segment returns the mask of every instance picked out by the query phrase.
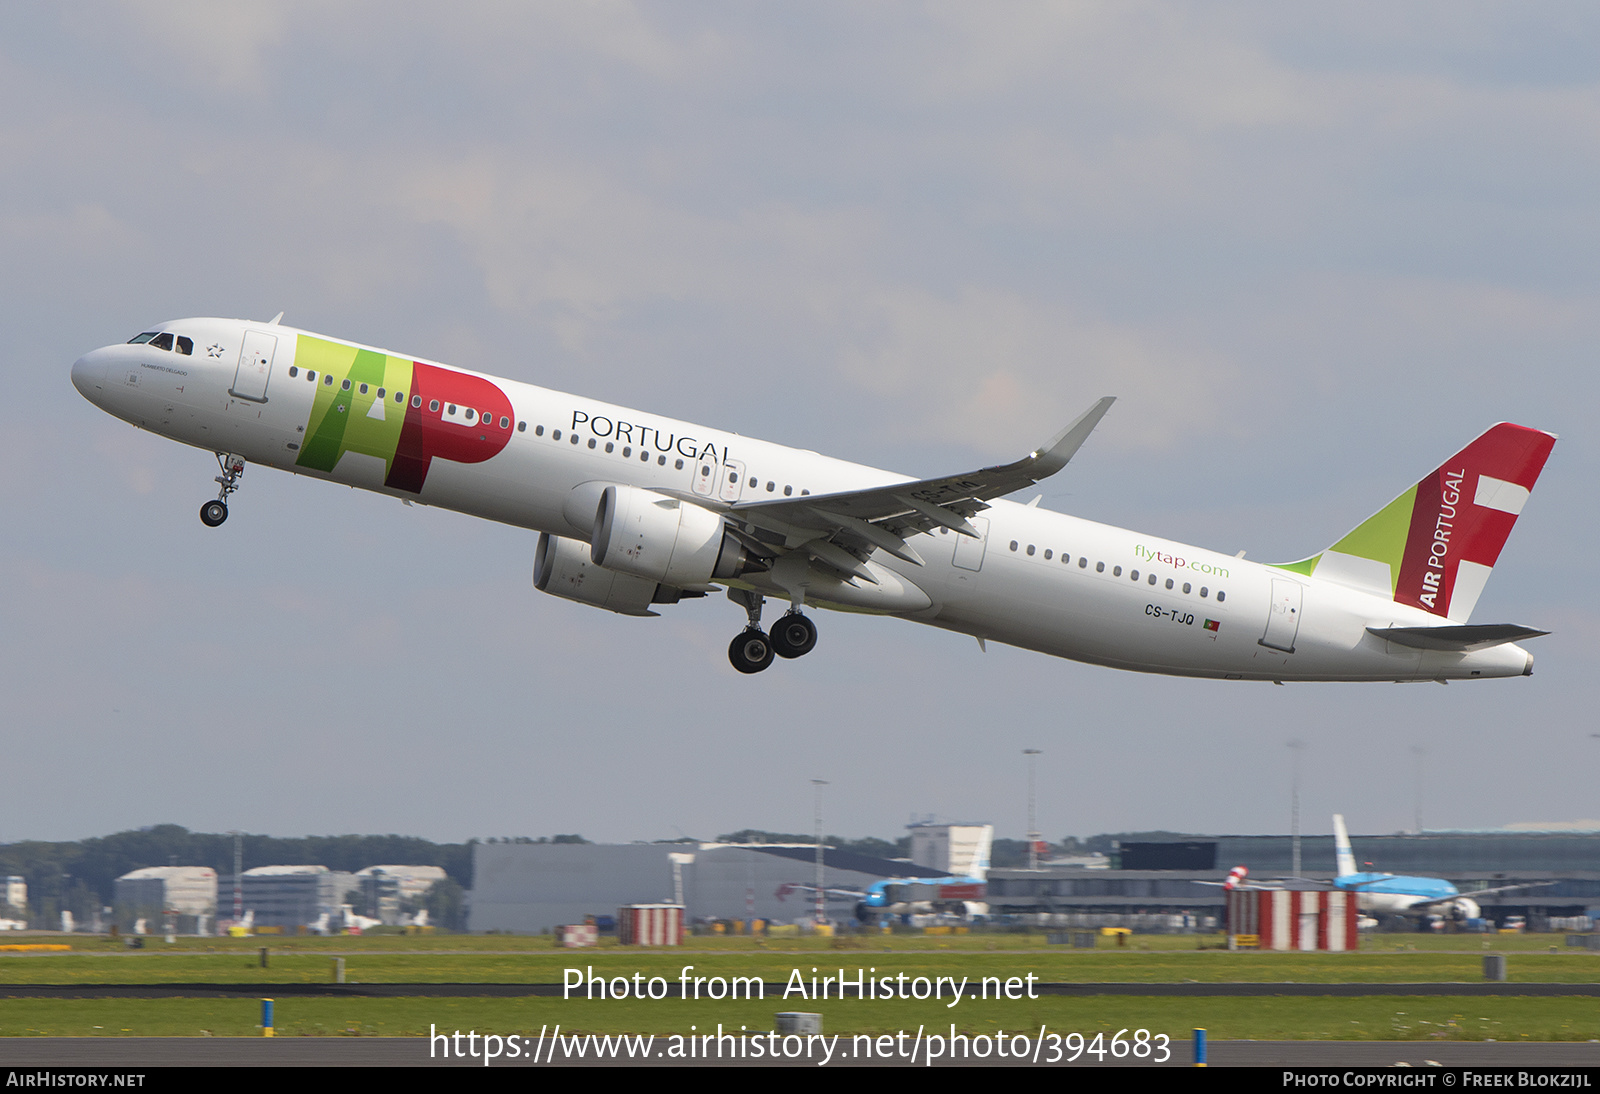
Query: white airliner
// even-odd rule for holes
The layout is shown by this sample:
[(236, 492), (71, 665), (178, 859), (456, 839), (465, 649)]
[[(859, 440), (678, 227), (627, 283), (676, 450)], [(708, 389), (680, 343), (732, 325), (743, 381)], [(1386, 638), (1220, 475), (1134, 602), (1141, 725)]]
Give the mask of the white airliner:
[(1284, 879), (1266, 882), (1250, 882), (1246, 866), (1232, 868), (1226, 883), (1199, 882), (1208, 885), (1219, 885), (1228, 890), (1241, 889), (1331, 888), (1357, 894), (1359, 909), (1376, 915), (1417, 916), (1439, 915), (1451, 920), (1462, 921), (1482, 918), (1481, 907), (1474, 898), (1511, 891), (1551, 886), (1556, 882), (1531, 882), (1479, 889), (1465, 895), (1452, 883), (1440, 878), (1396, 875), (1368, 870), (1358, 872), (1351, 842), (1343, 816), (1336, 814), (1334, 818), (1337, 874), (1329, 883), (1307, 879)]
[[(632, 616), (721, 589), (745, 610), (749, 625), (730, 643), (730, 662), (745, 674), (811, 651), (818, 635), (807, 606), (900, 617), (1044, 653), (1131, 670), (1224, 679), (1438, 681), (1528, 675), (1533, 657), (1514, 642), (1548, 632), (1507, 624), (1469, 625), (1468, 617), (1555, 441), (1550, 433), (1497, 424), (1330, 548), (1297, 562), (1267, 565), (1002, 499), (1063, 469), (1114, 401), (1104, 397), (1048, 443), (1012, 464), (920, 480), (710, 428), (353, 344), (280, 325), (205, 317), (163, 323), (129, 341), (85, 353), (72, 367), (72, 382), (87, 399), (128, 423), (217, 454), (221, 492), (200, 509), (207, 526), (222, 525), (247, 463), (261, 464), (539, 531), (533, 583), (547, 593)], [(766, 633), (760, 618), (767, 597), (789, 608)]]

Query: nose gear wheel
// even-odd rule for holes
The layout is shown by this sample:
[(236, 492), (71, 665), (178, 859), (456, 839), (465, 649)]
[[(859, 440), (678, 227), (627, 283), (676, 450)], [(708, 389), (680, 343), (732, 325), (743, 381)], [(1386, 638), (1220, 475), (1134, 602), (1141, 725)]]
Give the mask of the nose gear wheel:
[(214, 479), (220, 486), (218, 497), (203, 504), (200, 510), (200, 518), (207, 527), (218, 527), (228, 518), (227, 499), (237, 490), (245, 468), (244, 458), (230, 453), (215, 453), (221, 474)]

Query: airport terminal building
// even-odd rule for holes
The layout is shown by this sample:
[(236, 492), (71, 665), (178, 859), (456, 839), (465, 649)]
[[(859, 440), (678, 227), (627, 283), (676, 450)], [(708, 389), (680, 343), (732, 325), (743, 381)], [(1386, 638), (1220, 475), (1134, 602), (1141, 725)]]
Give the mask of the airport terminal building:
[[(687, 920), (758, 919), (784, 923), (811, 918), (815, 908), (816, 847), (807, 845), (688, 843), (607, 845), (498, 843), (477, 845), (474, 850), (474, 884), (469, 897), (469, 930), (535, 933), (560, 925), (584, 922), (585, 916), (613, 916), (622, 905), (659, 902), (677, 903), (680, 892)], [(926, 874), (926, 869), (903, 860), (888, 860), (825, 848), (823, 869), (827, 916), (840, 922), (853, 917), (858, 892), (877, 880)]]
[[(1037, 870), (992, 869), (987, 897), (992, 915), (1059, 915), (1069, 917), (1146, 916), (1155, 919), (1178, 916), (1221, 918), (1224, 905), (1223, 890), (1196, 882), (1223, 882), (1232, 866), (1247, 865), (1252, 879), (1291, 877), (1295, 857), (1290, 836), (1196, 836), (1120, 845), (1112, 859), (1117, 868), (1098, 870), (1046, 865)], [(1600, 833), (1548, 832), (1443, 832), (1351, 837), (1360, 869), (1440, 878), (1454, 883), (1464, 896), (1473, 897), (1474, 891), (1523, 883), (1548, 883), (1519, 891), (1497, 893), (1477, 899), (1487, 919), (1497, 922), (1518, 914), (1536, 929), (1551, 919), (1600, 914)], [(1326, 882), (1336, 874), (1332, 836), (1302, 836), (1300, 841), (1301, 877)]]

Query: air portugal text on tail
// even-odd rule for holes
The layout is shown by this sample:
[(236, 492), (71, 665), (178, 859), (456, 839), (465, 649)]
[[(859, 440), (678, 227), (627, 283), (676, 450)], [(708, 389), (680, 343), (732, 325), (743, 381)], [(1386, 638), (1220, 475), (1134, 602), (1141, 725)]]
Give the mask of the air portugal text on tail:
[[(541, 533), (533, 552), (536, 589), (627, 616), (654, 616), (660, 607), (724, 591), (748, 619), (729, 647), (730, 662), (745, 674), (812, 651), (819, 635), (808, 607), (900, 617), (990, 641), (1123, 669), (1202, 677), (1262, 680), (1442, 680), (1526, 675), (1533, 657), (1515, 643), (1546, 632), (1508, 623), (1471, 623), (1470, 614), (1555, 442), (1552, 435), (1508, 423), (1493, 427), (1328, 549), (1293, 564), (1265, 565), (1003, 499), (1063, 470), (1114, 403), (1103, 397), (1048, 442), (1014, 462), (941, 477), (917, 479), (703, 426), (288, 328), (271, 322), (202, 318), (161, 323), (128, 342), (88, 352), (72, 366), (72, 382), (93, 404), (137, 426), (216, 454), (220, 492), (200, 510), (206, 525), (220, 526), (251, 462), (482, 517)], [(761, 624), (768, 598), (788, 606), (769, 628)]]

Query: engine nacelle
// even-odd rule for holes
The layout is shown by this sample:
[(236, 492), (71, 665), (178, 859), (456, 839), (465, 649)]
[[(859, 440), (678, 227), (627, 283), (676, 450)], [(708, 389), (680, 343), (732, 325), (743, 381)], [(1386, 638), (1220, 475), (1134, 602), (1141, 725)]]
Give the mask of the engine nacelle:
[(590, 556), (596, 566), (675, 587), (704, 585), (715, 579), (726, 579), (766, 567), (748, 557), (745, 546), (727, 531), (722, 516), (700, 506), (645, 489), (613, 485), (603, 491), (596, 512)]
[(681, 590), (647, 579), (602, 568), (591, 561), (588, 546), (578, 541), (542, 533), (536, 549), (533, 580), (536, 588), (552, 595), (629, 615), (650, 616), (657, 614), (649, 609), (653, 603), (676, 603), (682, 595)]

